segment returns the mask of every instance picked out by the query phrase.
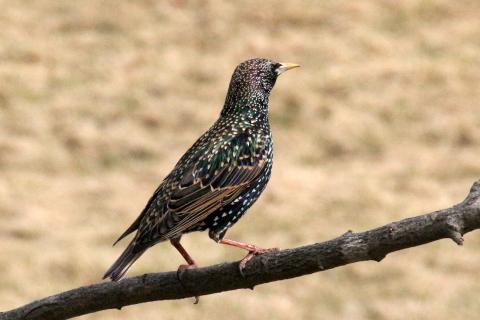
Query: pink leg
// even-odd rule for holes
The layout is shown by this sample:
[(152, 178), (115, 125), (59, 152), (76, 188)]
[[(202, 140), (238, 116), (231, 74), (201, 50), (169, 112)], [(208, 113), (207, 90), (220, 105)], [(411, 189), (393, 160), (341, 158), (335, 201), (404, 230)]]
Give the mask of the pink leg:
[[(183, 264), (178, 267), (177, 273), (177, 277), (183, 287), (187, 290), (188, 290), (184, 284), (182, 278), (184, 272), (189, 269), (193, 269), (197, 268), (197, 266), (195, 262), (185, 249), (180, 243), (180, 239), (173, 239), (169, 241), (171, 242), (171, 244), (176, 248), (183, 257), (186, 260), (187, 264)], [(198, 304), (199, 302), (199, 297), (195, 295), (195, 299), (194, 304)]]
[(240, 248), (248, 251), (249, 253), (240, 261), (239, 266), (240, 273), (243, 275), (243, 269), (245, 268), (246, 264), (253, 256), (258, 255), (269, 252), (277, 251), (280, 249), (276, 248), (266, 248), (268, 249), (261, 248), (253, 244), (249, 244), (227, 239), (223, 239), (218, 242), (220, 243)]
[(179, 268), (179, 269), (183, 267), (183, 269), (190, 269), (198, 267), (193, 259), (184, 248), (181, 244), (179, 239), (173, 239), (169, 241), (171, 242), (171, 244), (176, 248), (186, 261), (187, 263), (187, 265), (181, 265)]

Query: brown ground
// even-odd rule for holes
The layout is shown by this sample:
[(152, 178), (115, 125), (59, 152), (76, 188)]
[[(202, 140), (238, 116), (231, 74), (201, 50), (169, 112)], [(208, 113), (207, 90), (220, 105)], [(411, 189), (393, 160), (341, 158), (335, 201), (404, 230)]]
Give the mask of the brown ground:
[[(252, 1), (16, 1), (0, 1), (0, 310), (8, 309), (41, 297), (98, 280), (126, 243), (112, 249), (111, 244), (137, 215), (156, 186), (193, 141), (214, 121), (220, 110), (232, 70), (242, 60), (257, 56), (302, 64), (302, 68), (281, 76), (271, 97), (271, 117), (276, 147), (274, 175), (265, 195), (229, 233), (230, 237), (267, 246), (291, 247), (332, 238), (348, 230), (361, 231), (397, 219), (445, 207), (461, 200), (474, 180), (480, 177), (480, 112), (480, 1), (310, 1), (300, 2)], [(81, 319), (354, 319), (471, 319), (480, 316), (479, 294), (480, 234), (468, 234), (463, 249), (446, 240), (388, 256), (382, 263), (360, 263), (314, 275), (258, 287), (254, 292), (238, 291), (204, 297), (195, 307), (190, 300), (159, 302), (89, 315)], [(240, 258), (244, 252), (214, 244), (204, 232), (186, 237), (183, 242), (202, 266)], [(156, 246), (134, 265), (129, 274), (173, 270), (183, 260), (168, 244)]]

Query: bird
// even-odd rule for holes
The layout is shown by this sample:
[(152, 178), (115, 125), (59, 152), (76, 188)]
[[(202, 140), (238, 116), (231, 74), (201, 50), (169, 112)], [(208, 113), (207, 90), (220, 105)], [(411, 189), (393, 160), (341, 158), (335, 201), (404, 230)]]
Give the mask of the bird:
[(209, 237), (217, 243), (238, 247), (249, 252), (239, 263), (240, 273), (252, 257), (276, 249), (264, 249), (253, 244), (240, 242), (224, 238), (227, 230), (235, 224), (253, 204), (264, 190), (270, 178), (273, 158), (273, 146), (269, 120), (269, 97), (279, 75), (288, 70), (299, 67), (298, 63), (280, 63), (264, 58), (253, 58), (240, 63), (235, 69), (231, 78), (224, 104), (219, 117), (213, 125), (191, 146), (157, 188), (138, 217), (117, 240), (114, 245), (131, 233), (137, 232), (124, 251), (102, 277), (116, 282), (123, 277), (134, 262), (149, 248), (161, 242), (169, 241), (183, 257), (187, 263), (179, 266), (179, 270), (192, 269), (198, 266), (180, 242), (182, 235), (192, 232), (208, 230)]

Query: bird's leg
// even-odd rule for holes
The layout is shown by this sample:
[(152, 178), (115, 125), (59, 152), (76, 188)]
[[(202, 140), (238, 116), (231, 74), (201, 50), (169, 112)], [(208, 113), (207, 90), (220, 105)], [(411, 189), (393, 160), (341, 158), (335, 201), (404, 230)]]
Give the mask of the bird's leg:
[[(184, 284), (183, 280), (182, 280), (185, 270), (198, 268), (195, 262), (185, 249), (182, 245), (181, 245), (179, 237), (175, 239), (171, 239), (170, 241), (172, 245), (176, 248), (183, 257), (186, 260), (187, 264), (183, 264), (178, 267), (177, 272), (177, 278), (183, 287), (188, 291), (187, 287)], [(194, 304), (198, 304), (199, 302), (199, 298), (196, 294)]]
[(242, 276), (244, 276), (243, 271), (244, 267), (245, 269), (246, 264), (253, 256), (258, 255), (269, 252), (277, 251), (280, 249), (276, 248), (261, 248), (253, 244), (249, 244), (227, 239), (222, 239), (217, 242), (219, 243), (236, 247), (246, 250), (249, 252), (239, 263), (239, 270)]
[(183, 264), (179, 266), (179, 269), (192, 269), (197, 267), (196, 263), (181, 244), (180, 239), (176, 238), (178, 239), (171, 239), (170, 241), (172, 245), (176, 248), (186, 261), (188, 265)]

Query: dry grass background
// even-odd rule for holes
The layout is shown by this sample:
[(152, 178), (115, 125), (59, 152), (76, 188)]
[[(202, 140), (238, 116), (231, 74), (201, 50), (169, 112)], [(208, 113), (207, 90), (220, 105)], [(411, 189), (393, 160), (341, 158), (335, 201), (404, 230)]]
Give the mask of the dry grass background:
[[(271, 114), (276, 150), (273, 178), (264, 196), (229, 233), (229, 237), (268, 246), (290, 247), (333, 238), (349, 229), (361, 231), (390, 221), (448, 206), (462, 199), (473, 181), (480, 177), (480, 110), (480, 1), (306, 1), (302, 2), (250, 1), (17, 1), (0, 1), (0, 310), (10, 309), (31, 300), (97, 281), (126, 244), (111, 248), (112, 241), (133, 221), (155, 188), (185, 150), (216, 119), (223, 102), (231, 72), (239, 61), (258, 56), (299, 63), (304, 67), (281, 76), (271, 97)], [(258, 287), (254, 292), (240, 291), (204, 297), (196, 307), (188, 300), (152, 303), (89, 315), (81, 319), (349, 319), (471, 319), (480, 316), (478, 269), (480, 262), (480, 240), (477, 232), (466, 237), (466, 247), (459, 248), (447, 240), (390, 255), (381, 263), (361, 263), (314, 275)], [(202, 266), (240, 258), (244, 252), (214, 244), (205, 233), (186, 236), (183, 242)], [(175, 269), (183, 259), (166, 243), (153, 248), (131, 268), (130, 275)]]

